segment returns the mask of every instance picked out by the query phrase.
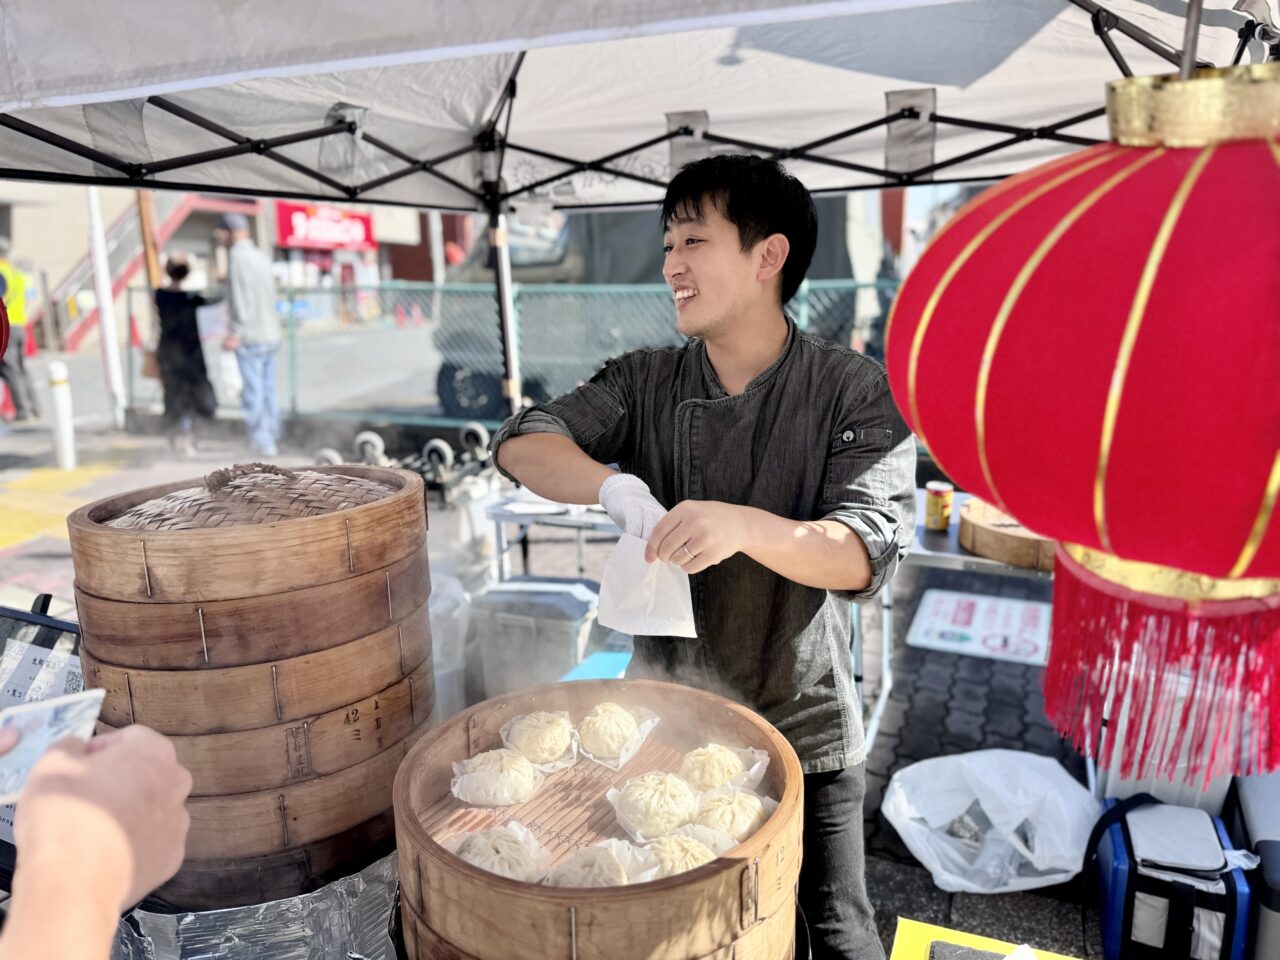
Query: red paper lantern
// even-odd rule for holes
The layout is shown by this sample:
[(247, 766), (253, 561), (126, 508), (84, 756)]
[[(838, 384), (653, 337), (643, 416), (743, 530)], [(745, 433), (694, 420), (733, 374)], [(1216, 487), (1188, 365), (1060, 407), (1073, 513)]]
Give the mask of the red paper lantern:
[(941, 466), (959, 484), (1063, 545), (1057, 554), (1053, 642), (1045, 689), (1050, 717), (1079, 743), (1094, 742), (1102, 715), (1126, 710), (1125, 772), (1171, 772), (1181, 754), (1200, 775), (1280, 766), (1280, 736), (1271, 732), (1280, 710), (1280, 204), (1280, 64), (1202, 72), (1186, 83), (1165, 77), (1120, 81), (1108, 89), (1113, 142), (1084, 150), (1002, 182), (971, 201), (935, 237), (897, 296), (886, 337), (888, 373), (900, 409)]

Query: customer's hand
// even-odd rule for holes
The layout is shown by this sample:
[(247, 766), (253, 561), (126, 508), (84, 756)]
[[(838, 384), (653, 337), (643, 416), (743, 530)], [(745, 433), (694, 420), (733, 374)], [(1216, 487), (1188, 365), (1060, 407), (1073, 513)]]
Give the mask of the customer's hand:
[(648, 540), (657, 524), (666, 514), (665, 508), (654, 498), (647, 485), (635, 475), (618, 473), (607, 478), (599, 487), (599, 502), (614, 523), (628, 535)]
[(147, 727), (132, 726), (85, 741), (69, 738), (57, 742), (35, 765), (18, 800), (14, 828), (19, 864), (16, 886), (27, 880), (28, 871), (62, 871), (110, 897), (116, 913), (133, 905), (176, 873), (184, 857), (189, 817), (183, 804), (192, 787), (191, 775), (178, 764), (172, 742)]
[(238, 337), (233, 334), (226, 336), (223, 342), (223, 349), (227, 351), (234, 351), (239, 349), (241, 345), (241, 342)]

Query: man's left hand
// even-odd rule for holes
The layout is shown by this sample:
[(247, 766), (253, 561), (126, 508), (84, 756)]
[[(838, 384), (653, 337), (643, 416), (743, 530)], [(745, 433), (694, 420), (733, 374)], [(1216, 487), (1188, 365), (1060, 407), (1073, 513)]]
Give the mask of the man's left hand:
[(686, 573), (695, 574), (704, 571), (743, 550), (751, 523), (749, 508), (715, 501), (683, 501), (671, 510), (655, 527), (646, 547), (646, 560), (651, 563), (660, 560), (679, 565)]

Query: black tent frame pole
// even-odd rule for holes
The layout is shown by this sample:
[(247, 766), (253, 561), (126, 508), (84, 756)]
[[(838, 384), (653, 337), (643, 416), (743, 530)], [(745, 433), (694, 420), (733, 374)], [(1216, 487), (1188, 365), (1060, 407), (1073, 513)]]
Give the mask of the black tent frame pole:
[(481, 198), (489, 218), (489, 244), (494, 275), (499, 337), (503, 367), (501, 394), (506, 400), (509, 413), (515, 415), (522, 407), (524, 394), (519, 360), (514, 292), (512, 280), (506, 207), (501, 178), (507, 147), (505, 135), (499, 140), (497, 128), (505, 109), (508, 128), (514, 107), (518, 76), (526, 55), (521, 52), (514, 64), (508, 81), (486, 124), (476, 139), (475, 146), (480, 152), (482, 189)]
[(1094, 31), (1125, 78), (1132, 78), (1134, 74), (1109, 33), (1118, 26), (1118, 18), (1113, 12), (1100, 8), (1092, 13), (1091, 18)]
[[(1143, 29), (1112, 13), (1103, 6), (1091, 0), (1066, 0), (1089, 13), (1091, 17), (1100, 12), (1105, 15), (1113, 17), (1115, 21), (1112, 28), (1173, 65), (1180, 67), (1182, 60), (1182, 52)], [(1206, 61), (1197, 61), (1197, 66), (1213, 66)]]
[(1046, 139), (1081, 146), (1092, 146), (1100, 143), (1097, 139), (1058, 133), (1056, 129), (1049, 127), (1034, 128), (1030, 129), (984, 121), (973, 121), (934, 113), (930, 115), (930, 120), (939, 124), (989, 132), (1021, 136), (1029, 135), (1034, 139)]
[[(507, 202), (582, 172), (594, 171), (665, 190), (668, 182), (619, 169), (611, 164), (622, 158), (694, 132), (685, 126), (593, 160), (581, 161), (556, 153), (511, 142), (495, 128), (505, 118), (509, 126), (514, 102), (515, 78), (514, 73), (493, 117), (474, 142), (432, 158), (418, 159), (373, 135), (362, 134), (363, 140), (405, 163), (404, 168), (357, 185), (346, 184), (276, 152), (278, 147), (338, 135), (356, 135), (358, 125), (348, 120), (317, 129), (263, 139), (251, 139), (162, 97), (147, 98), (150, 104), (234, 142), (229, 147), (140, 164), (131, 163), (9, 115), (0, 114), (0, 125), (123, 174), (119, 177), (96, 177), (40, 171), (4, 170), (4, 177), (42, 182), (88, 183), (152, 189), (170, 189), (242, 195), (251, 190), (151, 179), (155, 175), (222, 159), (251, 154), (261, 155), (331, 188), (339, 197), (301, 191), (267, 190), (272, 196), (313, 200), (354, 199), (378, 205), (414, 205), (367, 197), (366, 193), (417, 173), (425, 173), (475, 200), (493, 219), (504, 216)], [(1064, 128), (1102, 116), (1104, 107), (1033, 129), (932, 114), (933, 122), (986, 131), (1011, 133), (1008, 138), (970, 152), (915, 170), (897, 172), (813, 154), (813, 149), (919, 115), (912, 107), (797, 147), (778, 147), (704, 132), (706, 140), (778, 158), (816, 163), (882, 178), (883, 182), (859, 186), (855, 189), (908, 186), (933, 180), (923, 179), (933, 173), (1029, 140), (1044, 139), (1091, 146), (1102, 141), (1059, 133)], [(508, 149), (564, 165), (564, 170), (509, 191), (501, 191), (501, 170)], [(498, 164), (478, 191), (435, 168), (441, 164), (486, 149), (493, 149)], [(435, 205), (437, 209), (464, 210), (469, 208)]]
[(226, 147), (180, 156), (170, 159), (140, 164), (135, 172), (140, 176), (154, 175), (218, 160), (254, 153), (265, 154), (275, 148), (322, 138), (336, 134), (354, 132), (354, 124), (344, 122), (313, 130), (259, 140), (248, 140)]
[(116, 170), (128, 177), (137, 176), (137, 165), (129, 163), (97, 149), (80, 144), (70, 139), (42, 128), (9, 114), (0, 114), (0, 126), (4, 127), (107, 168)]
[(351, 188), (353, 196), (361, 196), (369, 191), (396, 181), (419, 172), (427, 174), (447, 184), (479, 201), (483, 199), (482, 194), (452, 177), (433, 168), (454, 159), (477, 152), (478, 146), (471, 144), (430, 159), (418, 160), (376, 137), (364, 133), (363, 138), (365, 142), (407, 163), (406, 167), (381, 177), (370, 180)]
[[(164, 97), (152, 96), (147, 98), (147, 103), (237, 144), (242, 144), (250, 141), (250, 139)], [(338, 192), (350, 197), (350, 187), (318, 171), (268, 148), (262, 151), (261, 155), (300, 174), (312, 178)]]

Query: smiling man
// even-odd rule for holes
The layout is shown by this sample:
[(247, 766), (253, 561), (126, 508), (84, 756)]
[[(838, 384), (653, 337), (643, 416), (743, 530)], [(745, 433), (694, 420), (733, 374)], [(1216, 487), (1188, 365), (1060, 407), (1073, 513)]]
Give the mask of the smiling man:
[(915, 442), (893, 403), (884, 372), (874, 361), (801, 332), (783, 310), (804, 278), (816, 245), (816, 215), (806, 188), (773, 161), (738, 155), (713, 157), (688, 165), (672, 180), (663, 204), (664, 276), (673, 293), (679, 331), (689, 339), (682, 347), (642, 350), (610, 361), (592, 380), (571, 394), (514, 415), (493, 439), (499, 469), (537, 493), (563, 503), (600, 503), (623, 530), (648, 541), (647, 558), (678, 564), (690, 574), (698, 638), (638, 637), (628, 675), (668, 679), (728, 695), (764, 714), (795, 746), (805, 772), (804, 846), (800, 893), (817, 960), (880, 960), (883, 955), (865, 890), (862, 824), (865, 747), (851, 668), (849, 602), (866, 602), (893, 574), (914, 532)]

